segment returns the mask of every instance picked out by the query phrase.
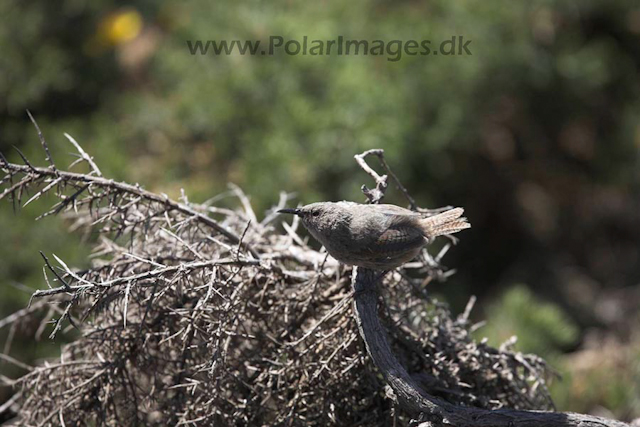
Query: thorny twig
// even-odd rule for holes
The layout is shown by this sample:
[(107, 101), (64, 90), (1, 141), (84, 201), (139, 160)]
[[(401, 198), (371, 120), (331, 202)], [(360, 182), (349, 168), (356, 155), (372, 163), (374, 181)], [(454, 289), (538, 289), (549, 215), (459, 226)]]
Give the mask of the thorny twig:
[(52, 170), (56, 170), (56, 167), (51, 156), (48, 146), (44, 137), (36, 121), (29, 110), (26, 111), (37, 132), (39, 139), (44, 150), (46, 155), (46, 159), (48, 162)]
[[(225, 228), (209, 217), (196, 211), (191, 207), (174, 201), (165, 196), (146, 191), (139, 186), (115, 181), (96, 176), (64, 171), (55, 171), (30, 165), (25, 166), (9, 163), (4, 166), (12, 176), (20, 173), (27, 174), (17, 187), (7, 190), (0, 195), (0, 200), (12, 193), (24, 188), (34, 180), (44, 181), (48, 178), (56, 177), (68, 184), (89, 184), (87, 190), (91, 188), (99, 188), (106, 191), (105, 195), (134, 195), (139, 196), (146, 201), (158, 203), (168, 208), (190, 216), (196, 220), (210, 227), (234, 243), (239, 243), (239, 236)], [(244, 244), (245, 248), (257, 258), (257, 252)], [(65, 202), (68, 198), (64, 197), (61, 203)], [(81, 191), (83, 187), (79, 186), (77, 190)], [(77, 200), (79, 193), (73, 197)]]
[(98, 176), (102, 176), (102, 173), (98, 167), (93, 160), (93, 158), (86, 153), (82, 148), (75, 140), (73, 137), (66, 133), (63, 135), (72, 143), (79, 153), (82, 159), (86, 161), (90, 166), (93, 172)]

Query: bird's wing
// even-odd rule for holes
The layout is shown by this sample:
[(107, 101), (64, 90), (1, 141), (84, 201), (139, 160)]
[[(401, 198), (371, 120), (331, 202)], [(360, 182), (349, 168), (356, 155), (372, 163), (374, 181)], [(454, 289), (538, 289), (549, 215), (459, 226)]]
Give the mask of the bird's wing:
[(410, 251), (423, 246), (427, 242), (420, 230), (414, 227), (408, 226), (400, 226), (398, 227), (390, 228), (380, 235), (373, 246), (373, 251), (391, 254), (401, 252)]
[(387, 260), (398, 256), (404, 254), (412, 252), (420, 248), (426, 244), (427, 240), (418, 229), (411, 227), (402, 227), (400, 228), (392, 228), (388, 229), (368, 244), (354, 247), (350, 251), (350, 255), (356, 259), (372, 261), (375, 260)]

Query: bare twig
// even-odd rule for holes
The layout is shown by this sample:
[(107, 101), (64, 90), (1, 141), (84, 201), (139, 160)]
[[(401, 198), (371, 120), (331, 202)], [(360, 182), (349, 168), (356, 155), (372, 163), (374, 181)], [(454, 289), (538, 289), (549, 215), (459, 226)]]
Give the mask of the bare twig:
[(98, 176), (102, 176), (102, 173), (95, 162), (94, 162), (92, 157), (87, 154), (72, 136), (65, 132), (64, 135), (75, 147), (78, 151), (82, 159), (84, 159), (90, 166), (93, 172)]
[(68, 291), (70, 290), (70, 286), (58, 273), (53, 267), (46, 256), (41, 250), (39, 253), (44, 260), (47, 267), (54, 275), (58, 280), (58, 281), (64, 285), (63, 287), (62, 287), (64, 291)]
[(36, 130), (41, 144), (46, 154), (46, 158), (52, 170), (56, 170), (56, 167), (54, 163), (47, 144), (45, 139), (36, 121), (29, 110), (26, 110), (27, 113)]
[(368, 194), (372, 191), (369, 190), (363, 185), (362, 189), (365, 194), (371, 200), (381, 201), (387, 188), (387, 175), (380, 176), (366, 163), (365, 158), (370, 155), (374, 155), (377, 156), (384, 170), (393, 180), (408, 201), (412, 210), (417, 210), (417, 206), (414, 200), (388, 165), (384, 157), (384, 150), (380, 149), (372, 149), (354, 156), (356, 160), (363, 170), (371, 176), (376, 182), (376, 192), (372, 194), (372, 199)]
[[(36, 169), (29, 161), (19, 148), (15, 146), (12, 147), (18, 152), (18, 153), (21, 158), (25, 164), (31, 171), (35, 171)], [(8, 170), (10, 170), (12, 164), (8, 163), (4, 167)]]
[(354, 156), (354, 157), (363, 170), (367, 173), (374, 179), (376, 186), (374, 189), (368, 189), (363, 183), (362, 190), (363, 192), (368, 199), (370, 203), (378, 203), (383, 199), (388, 183), (387, 185), (388, 178), (386, 174), (381, 176), (376, 172), (366, 163), (365, 158), (369, 155), (375, 155), (379, 156), (384, 151), (380, 149), (372, 149), (360, 154)]
[(2, 153), (0, 151), (0, 161), (2, 169), (5, 169), (6, 165), (10, 164), (9, 163), (8, 161)]

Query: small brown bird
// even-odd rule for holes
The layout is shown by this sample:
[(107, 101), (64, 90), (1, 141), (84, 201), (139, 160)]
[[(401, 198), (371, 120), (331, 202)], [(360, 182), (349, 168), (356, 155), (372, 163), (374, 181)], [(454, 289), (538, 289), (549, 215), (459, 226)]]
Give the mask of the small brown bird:
[(300, 216), (304, 225), (317, 240), (324, 245), (329, 254), (342, 263), (377, 270), (390, 270), (398, 267), (414, 258), (422, 248), (438, 236), (452, 234), (471, 226), (463, 216), (463, 208), (456, 208), (431, 216), (389, 204), (360, 204), (344, 201), (342, 202), (321, 202), (294, 209), (282, 209), (277, 212), (294, 214)]

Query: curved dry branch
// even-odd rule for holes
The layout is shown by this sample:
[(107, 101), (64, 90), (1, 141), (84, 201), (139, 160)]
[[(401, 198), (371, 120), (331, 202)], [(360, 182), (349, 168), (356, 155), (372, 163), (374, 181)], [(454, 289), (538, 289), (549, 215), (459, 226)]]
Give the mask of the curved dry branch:
[(355, 308), (359, 330), (371, 358), (393, 391), (394, 396), (401, 408), (423, 423), (425, 427), (433, 423), (437, 425), (463, 427), (594, 427), (629, 427), (626, 423), (594, 416), (572, 413), (565, 413), (542, 411), (529, 411), (505, 409), (487, 410), (454, 405), (432, 396), (422, 390), (395, 357), (386, 338), (386, 333), (377, 315), (378, 309), (378, 299), (376, 291), (376, 284), (380, 278), (380, 272), (359, 268), (352, 281), (355, 294)]

